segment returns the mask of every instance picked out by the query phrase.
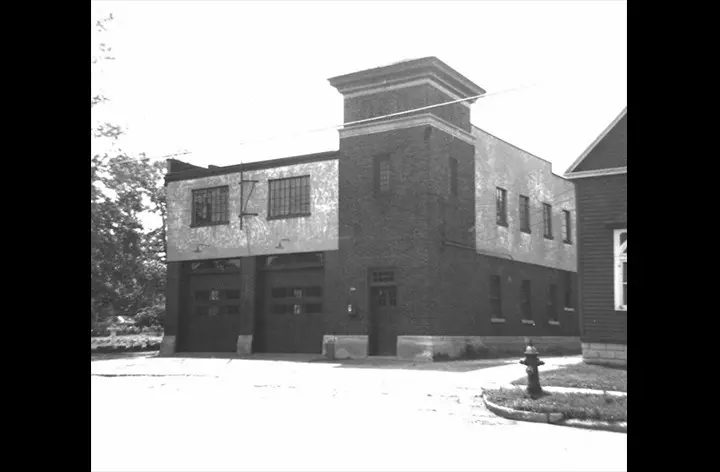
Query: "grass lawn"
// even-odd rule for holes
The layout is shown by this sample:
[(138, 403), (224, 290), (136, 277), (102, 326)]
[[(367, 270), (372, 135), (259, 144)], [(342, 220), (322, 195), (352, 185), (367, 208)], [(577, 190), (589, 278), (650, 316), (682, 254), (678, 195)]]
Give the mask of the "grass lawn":
[(91, 353), (100, 352), (115, 352), (138, 351), (149, 351), (158, 350), (162, 339), (162, 335), (154, 334), (137, 334), (133, 335), (118, 335), (116, 338), (116, 346), (113, 347), (111, 337), (91, 337)]
[(488, 400), (499, 405), (519, 410), (542, 413), (563, 412), (566, 419), (587, 419), (607, 421), (627, 421), (627, 398), (595, 394), (559, 393), (545, 393), (542, 397), (532, 400), (522, 387), (511, 389), (486, 390)]
[[(593, 365), (579, 363), (554, 370), (540, 373), (540, 381), (542, 386), (550, 386), (580, 388), (617, 391), (627, 392), (627, 369), (623, 368)], [(527, 378), (523, 377), (512, 382), (515, 385), (527, 385)]]

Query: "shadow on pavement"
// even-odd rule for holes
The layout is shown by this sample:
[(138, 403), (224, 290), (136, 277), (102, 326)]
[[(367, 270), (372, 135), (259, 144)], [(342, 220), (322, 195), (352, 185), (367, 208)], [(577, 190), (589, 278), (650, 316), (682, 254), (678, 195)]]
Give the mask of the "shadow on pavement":
[(157, 357), (160, 351), (144, 351), (142, 352), (131, 352), (109, 353), (91, 353), (91, 361), (113, 360), (118, 359), (144, 358), (148, 358)]

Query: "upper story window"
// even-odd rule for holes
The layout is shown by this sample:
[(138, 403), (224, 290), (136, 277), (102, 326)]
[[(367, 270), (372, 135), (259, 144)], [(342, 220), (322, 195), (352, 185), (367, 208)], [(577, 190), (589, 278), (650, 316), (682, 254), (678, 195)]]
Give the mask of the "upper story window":
[(569, 210), (563, 210), (563, 241), (568, 244), (572, 243), (571, 215)]
[(530, 226), (530, 210), (529, 197), (520, 195), (519, 200), (520, 226), (521, 231), (528, 233), (532, 232), (531, 231)]
[(269, 180), (269, 204), (268, 219), (307, 216), (311, 215), (310, 204), (310, 175), (295, 177)]
[(553, 239), (552, 228), (552, 206), (543, 202), (543, 212), (544, 234), (545, 239)]
[(615, 261), (614, 280), (615, 288), (614, 292), (615, 296), (615, 306), (616, 310), (627, 311), (627, 229), (614, 230), (614, 257)]
[(458, 196), (458, 163), (457, 159), (451, 157), (449, 158), (450, 180), (450, 192), (452, 196)]
[(496, 219), (497, 225), (504, 226), (508, 227), (507, 214), (507, 192), (504, 188), (496, 187)]
[(222, 186), (213, 188), (197, 189), (192, 191), (192, 199), (193, 203), (192, 210), (192, 226), (204, 226), (222, 224), (227, 224), (229, 221), (229, 186)]
[(374, 180), (375, 184), (375, 190), (377, 194), (382, 194), (390, 192), (391, 180), (391, 165), (389, 155), (383, 155), (375, 158), (374, 165), (374, 172), (375, 176)]

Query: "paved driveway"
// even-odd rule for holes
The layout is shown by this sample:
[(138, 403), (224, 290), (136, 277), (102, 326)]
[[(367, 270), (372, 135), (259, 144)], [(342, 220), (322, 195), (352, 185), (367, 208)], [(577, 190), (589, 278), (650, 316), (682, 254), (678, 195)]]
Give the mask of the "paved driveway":
[[(374, 470), (603, 471), (627, 470), (627, 438), (625, 434), (510, 421), (498, 417), (486, 410), (478, 397), (482, 386), (508, 382), (525, 372), (516, 360), (441, 363), (417, 366), (387, 360), (345, 363), (315, 363), (269, 360), (154, 358), (133, 358), (91, 362), (91, 432), (92, 470), (143, 471), (307, 470), (312, 471)], [(545, 369), (580, 360), (576, 358), (547, 358)]]

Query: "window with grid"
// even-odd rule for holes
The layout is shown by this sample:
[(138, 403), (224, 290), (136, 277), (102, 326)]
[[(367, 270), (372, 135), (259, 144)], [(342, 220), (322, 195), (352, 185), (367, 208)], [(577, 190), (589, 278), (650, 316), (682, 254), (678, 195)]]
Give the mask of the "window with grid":
[(494, 275), (490, 277), (490, 290), (491, 318), (503, 318), (502, 308), (501, 285), (501, 277)]
[(615, 269), (614, 280), (615, 278), (615, 305), (617, 310), (627, 311), (627, 229), (614, 230), (614, 247)]
[(532, 320), (531, 293), (531, 282), (528, 280), (522, 280), (520, 299), (521, 299), (521, 318), (524, 320)]
[(519, 200), (520, 224), (520, 230), (527, 233), (531, 233), (530, 225), (530, 212), (529, 197), (520, 195)]
[(572, 243), (571, 217), (570, 211), (566, 210), (563, 210), (563, 241), (566, 243)]
[(381, 194), (386, 193), (390, 191), (391, 177), (391, 169), (389, 155), (383, 155), (375, 158), (375, 192)]
[(564, 272), (564, 307), (569, 308), (573, 308), (573, 301), (572, 280), (572, 274), (569, 272)]
[(507, 217), (507, 192), (504, 188), (496, 187), (496, 221), (498, 225), (503, 226), (508, 226)]
[(226, 186), (211, 188), (192, 190), (193, 207), (192, 226), (203, 226), (221, 224), (227, 224), (229, 221), (229, 187)]
[(556, 299), (557, 295), (557, 286), (554, 284), (550, 284), (548, 288), (547, 296), (546, 315), (548, 320), (556, 321), (558, 320), (557, 305)]
[(297, 177), (269, 180), (269, 205), (268, 218), (280, 218), (300, 216), (307, 216), (311, 214), (310, 201), (310, 176), (301, 176)]
[(552, 228), (552, 206), (546, 203), (543, 203), (543, 211), (544, 233), (544, 237), (547, 239), (553, 239)]
[(458, 192), (458, 163), (456, 158), (449, 158), (450, 180), (450, 192), (452, 196), (457, 196)]

